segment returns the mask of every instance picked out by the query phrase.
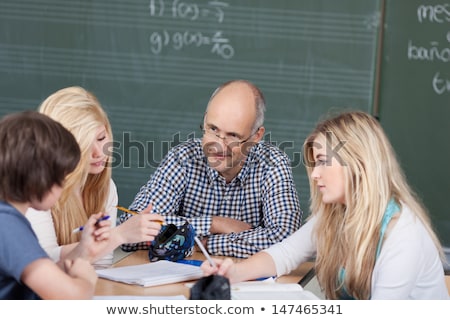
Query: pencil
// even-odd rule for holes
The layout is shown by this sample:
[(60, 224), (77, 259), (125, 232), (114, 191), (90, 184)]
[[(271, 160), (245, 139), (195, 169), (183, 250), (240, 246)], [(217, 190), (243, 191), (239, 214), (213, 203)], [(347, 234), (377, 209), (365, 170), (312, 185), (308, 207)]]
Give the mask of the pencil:
[(217, 267), (217, 266), (210, 256), (206, 249), (198, 238), (199, 237), (195, 236), (194, 239), (200, 249), (212, 267)]
[[(135, 215), (140, 214), (137, 212), (133, 211), (121, 206), (116, 206), (116, 208), (120, 210), (130, 214)], [(162, 221), (158, 220), (158, 222), (161, 224), (159, 225), (163, 225), (166, 224)]]
[(138, 212), (133, 211), (121, 206), (116, 206), (116, 208), (127, 213), (134, 215), (138, 214)]

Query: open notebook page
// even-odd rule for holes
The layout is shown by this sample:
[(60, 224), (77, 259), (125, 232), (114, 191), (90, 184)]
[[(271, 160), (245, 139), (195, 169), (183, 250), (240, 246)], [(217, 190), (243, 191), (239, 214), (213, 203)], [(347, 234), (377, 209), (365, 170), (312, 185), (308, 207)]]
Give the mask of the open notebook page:
[(199, 279), (203, 276), (203, 272), (201, 271), (200, 267), (191, 265), (178, 263), (169, 261), (162, 260), (160, 261), (137, 265), (96, 270), (99, 277), (107, 279), (131, 284), (135, 284), (147, 287)]

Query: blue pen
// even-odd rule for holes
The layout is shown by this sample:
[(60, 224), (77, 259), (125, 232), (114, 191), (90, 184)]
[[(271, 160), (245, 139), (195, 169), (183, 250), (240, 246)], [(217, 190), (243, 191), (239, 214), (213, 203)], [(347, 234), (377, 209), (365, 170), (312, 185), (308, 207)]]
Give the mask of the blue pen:
[[(108, 215), (106, 216), (104, 216), (97, 220), (96, 224), (97, 224), (101, 221), (107, 220), (111, 217)], [(72, 233), (76, 233), (80, 232), (85, 228), (82, 226), (79, 227), (72, 230)]]

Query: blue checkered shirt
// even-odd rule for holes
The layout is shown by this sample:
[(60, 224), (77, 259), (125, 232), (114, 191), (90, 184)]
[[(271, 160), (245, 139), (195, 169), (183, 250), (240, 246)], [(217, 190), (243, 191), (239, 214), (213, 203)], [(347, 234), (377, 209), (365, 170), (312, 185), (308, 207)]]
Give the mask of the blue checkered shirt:
[[(193, 139), (180, 144), (170, 150), (148, 182), (140, 189), (129, 209), (139, 212), (152, 203), (155, 211), (165, 216), (166, 222), (181, 225), (185, 222), (184, 217), (194, 226), (198, 237), (207, 237), (207, 247), (210, 254), (244, 258), (281, 241), (300, 227), (302, 218), (302, 213), (290, 166), (290, 161), (286, 154), (271, 144), (262, 141), (252, 147), (244, 165), (237, 176), (228, 184), (208, 163), (203, 151), (200, 139)], [(252, 228), (239, 233), (213, 234), (209, 232), (213, 215), (236, 219), (250, 224)], [(130, 251), (148, 248), (148, 242), (121, 245), (123, 250)], [(126, 220), (131, 216), (127, 213), (121, 213), (120, 223)]]

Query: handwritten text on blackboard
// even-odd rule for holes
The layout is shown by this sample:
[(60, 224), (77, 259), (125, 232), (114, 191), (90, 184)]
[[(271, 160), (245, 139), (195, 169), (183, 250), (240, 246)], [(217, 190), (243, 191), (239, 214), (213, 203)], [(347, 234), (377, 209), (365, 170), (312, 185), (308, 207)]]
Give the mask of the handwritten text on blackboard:
[[(430, 41), (428, 46), (415, 43), (414, 40), (408, 40), (407, 53), (408, 60), (414, 61), (413, 60), (429, 62), (435, 62), (447, 64), (450, 63), (450, 31), (448, 31), (443, 40), (439, 41), (433, 40)], [(420, 5), (417, 9), (417, 19), (419, 23), (423, 23), (446, 24), (450, 23), (450, 4), (446, 3), (445, 4), (435, 5)], [(439, 70), (435, 72), (431, 82), (434, 92), (440, 95), (446, 93), (450, 93), (450, 79), (445, 77)], [(449, 70), (447, 65), (444, 69)]]
[[(189, 30), (171, 31), (165, 29), (152, 32), (149, 38), (152, 53), (158, 55), (162, 53), (164, 47), (170, 47), (178, 51), (182, 50), (188, 47), (201, 47), (210, 46), (210, 52), (219, 56), (224, 59), (231, 59), (234, 55), (234, 49), (230, 42), (230, 40), (223, 35), (223, 31), (219, 30), (197, 31)], [(183, 20), (194, 22), (203, 19), (212, 19), (215, 23), (222, 24), (225, 18), (225, 13), (224, 9), (228, 7), (227, 3), (219, 1), (210, 1), (200, 5), (195, 3), (184, 1), (174, 0), (170, 1), (158, 0), (150, 0), (149, 7), (150, 16), (155, 17), (168, 17), (172, 19)]]

